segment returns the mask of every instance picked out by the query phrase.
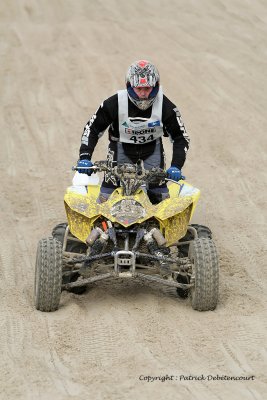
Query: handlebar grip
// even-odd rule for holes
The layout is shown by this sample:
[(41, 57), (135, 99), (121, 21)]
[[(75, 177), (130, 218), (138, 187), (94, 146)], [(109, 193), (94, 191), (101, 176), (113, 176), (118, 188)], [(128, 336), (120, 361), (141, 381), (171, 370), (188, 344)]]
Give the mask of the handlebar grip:
[(72, 166), (72, 171), (85, 170), (91, 169), (94, 170), (99, 169), (95, 166), (87, 167), (82, 167)]

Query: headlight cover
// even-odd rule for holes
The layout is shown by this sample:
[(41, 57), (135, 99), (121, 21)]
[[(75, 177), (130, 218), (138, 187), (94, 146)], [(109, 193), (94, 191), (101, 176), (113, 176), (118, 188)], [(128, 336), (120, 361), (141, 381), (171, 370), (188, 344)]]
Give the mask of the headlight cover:
[(145, 218), (146, 212), (144, 208), (140, 203), (135, 200), (131, 199), (124, 199), (120, 201), (113, 205), (110, 211), (111, 215), (116, 218), (118, 222), (120, 222), (124, 224), (130, 224), (137, 220), (141, 218)]

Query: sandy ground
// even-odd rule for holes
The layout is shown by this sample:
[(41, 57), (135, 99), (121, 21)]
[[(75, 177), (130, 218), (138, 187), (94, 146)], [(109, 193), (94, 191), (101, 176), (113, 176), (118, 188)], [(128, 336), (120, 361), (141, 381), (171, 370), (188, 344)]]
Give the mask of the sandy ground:
[[(266, 173), (267, 35), (267, 4), (265, 0), (149, 0), (130, 2), (119, 0), (0, 0), (1, 97), (0, 144), (1, 189), (0, 194), (0, 281), (1, 294), (0, 345), (0, 399), (76, 399), (216, 399), (261, 400), (267, 392), (266, 377), (266, 263)], [(33, 304), (33, 285), (36, 247), (39, 239), (48, 236), (56, 223), (65, 221), (63, 195), (72, 178), (70, 167), (76, 162), (83, 126), (102, 100), (124, 86), (124, 74), (129, 64), (137, 58), (150, 58), (159, 68), (165, 92), (179, 107), (191, 138), (191, 147), (184, 170), (189, 182), (201, 189), (202, 197), (193, 222), (211, 226), (220, 256), (220, 302), (215, 312), (200, 313), (192, 310), (189, 301), (176, 298), (175, 291), (138, 285), (130, 281), (120, 284), (95, 284), (83, 297), (63, 292), (60, 310), (49, 314), (36, 311)], [(181, 375), (202, 375), (255, 376), (254, 381), (180, 380)], [(175, 376), (173, 381), (146, 383), (140, 376), (166, 376)], [(103, 158), (107, 145), (106, 137), (101, 139), (93, 159)], [(170, 145), (166, 143), (167, 153), (170, 158)]]

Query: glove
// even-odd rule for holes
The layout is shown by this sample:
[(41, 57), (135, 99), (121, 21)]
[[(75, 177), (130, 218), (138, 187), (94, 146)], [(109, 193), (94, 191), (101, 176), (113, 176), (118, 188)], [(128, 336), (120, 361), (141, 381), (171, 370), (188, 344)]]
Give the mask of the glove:
[[(77, 164), (77, 171), (80, 173), (84, 173), (90, 176), (93, 172), (94, 171), (88, 168), (92, 167), (93, 165), (93, 164), (90, 160), (86, 159), (82, 159), (84, 160), (79, 160)], [(79, 169), (79, 167), (85, 167), (89, 169), (80, 169)]]
[(182, 171), (178, 168), (174, 166), (172, 166), (165, 172), (167, 172), (167, 176), (170, 180), (171, 179), (175, 181), (179, 181), (182, 177), (183, 179), (181, 172)]

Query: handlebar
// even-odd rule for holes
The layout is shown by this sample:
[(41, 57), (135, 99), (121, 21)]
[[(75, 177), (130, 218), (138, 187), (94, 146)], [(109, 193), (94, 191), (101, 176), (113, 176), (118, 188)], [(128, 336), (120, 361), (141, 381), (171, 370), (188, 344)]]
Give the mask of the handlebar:
[[(178, 182), (168, 178), (166, 171), (158, 167), (154, 167), (150, 170), (146, 170), (143, 165), (143, 162), (141, 161), (136, 164), (132, 164), (128, 163), (120, 164), (113, 166), (113, 164), (117, 164), (117, 162), (111, 162), (106, 160), (104, 161), (96, 161), (93, 166), (89, 167), (81, 167), (73, 166), (72, 169), (73, 171), (84, 170), (92, 170), (92, 173), (101, 172), (105, 172), (107, 175), (112, 176), (123, 184), (123, 186), (128, 186), (127, 181), (132, 181), (131, 185), (135, 188), (146, 182), (149, 183), (153, 182), (168, 181), (178, 184)], [(182, 175), (181, 179), (185, 179)]]
[(162, 178), (167, 176), (166, 171), (160, 168), (154, 167), (149, 170), (144, 169), (141, 164), (135, 164), (125, 163), (114, 166), (110, 165), (117, 162), (111, 162), (105, 161), (96, 161), (93, 166), (89, 167), (82, 167), (72, 166), (72, 171), (85, 170), (92, 170), (92, 172), (107, 172), (114, 173), (116, 176), (118, 173), (131, 174), (137, 174), (137, 176), (152, 175), (156, 176), (157, 175), (161, 175)]

